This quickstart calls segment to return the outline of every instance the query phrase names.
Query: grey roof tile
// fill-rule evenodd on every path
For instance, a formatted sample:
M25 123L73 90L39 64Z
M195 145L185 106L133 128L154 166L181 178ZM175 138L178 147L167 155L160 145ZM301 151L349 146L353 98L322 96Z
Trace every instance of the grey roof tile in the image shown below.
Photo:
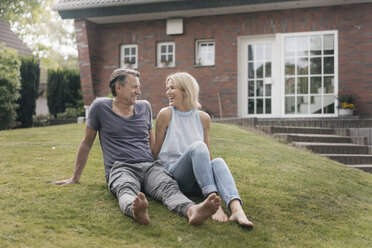
M16 49L19 53L21 55L32 55L32 51L24 44L14 32L12 32L9 26L5 21L0 18L0 43L5 43L7 47L10 47Z
M145 4L161 2L168 2L172 0L59 0L57 4L54 7L54 9L60 11L60 10L81 9L85 9L101 7L123 6L126 5Z

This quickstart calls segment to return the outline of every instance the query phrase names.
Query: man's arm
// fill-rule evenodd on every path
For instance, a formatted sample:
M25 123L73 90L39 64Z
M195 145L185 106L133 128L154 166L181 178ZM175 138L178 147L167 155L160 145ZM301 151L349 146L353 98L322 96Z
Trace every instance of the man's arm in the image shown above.
M71 178L65 180L52 182L52 183L57 185L74 184L78 182L81 176L87 161L90 151L95 139L97 132L97 131L92 129L87 126L86 125L85 134L85 135L78 149L74 172Z

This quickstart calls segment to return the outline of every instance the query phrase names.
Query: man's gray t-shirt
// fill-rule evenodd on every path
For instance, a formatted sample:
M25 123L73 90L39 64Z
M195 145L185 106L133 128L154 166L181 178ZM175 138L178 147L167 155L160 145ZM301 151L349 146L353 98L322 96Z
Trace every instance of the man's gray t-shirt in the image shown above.
M87 126L94 130L98 131L102 150L106 176L110 171L115 161L130 163L154 162L154 160L150 150L149 141L149 130L153 129L152 118L152 112L151 107L148 101L142 100L136 101L134 108L134 115L128 118L123 118L112 111L112 107L113 99L109 98L99 98L94 101L89 110L89 113L87 121Z

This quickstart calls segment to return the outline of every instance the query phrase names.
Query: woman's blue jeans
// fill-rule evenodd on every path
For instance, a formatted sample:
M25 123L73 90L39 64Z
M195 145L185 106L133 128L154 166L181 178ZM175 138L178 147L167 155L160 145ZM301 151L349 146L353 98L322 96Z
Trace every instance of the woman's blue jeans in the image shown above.
M230 203L234 199L241 201L234 180L228 167L222 158L217 158L210 161L209 151L205 143L201 141L197 141L192 144L188 148L175 163L167 165L166 168L178 183L181 191L185 194L194 194L196 187L200 189L205 197L211 193L218 192L228 208Z

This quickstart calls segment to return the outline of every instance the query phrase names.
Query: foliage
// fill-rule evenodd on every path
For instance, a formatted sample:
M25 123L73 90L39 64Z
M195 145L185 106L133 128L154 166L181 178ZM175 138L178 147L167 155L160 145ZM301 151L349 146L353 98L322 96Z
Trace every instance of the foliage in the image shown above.
M16 117L17 100L19 96L17 91L17 87L19 84L19 68L20 64L16 50L9 48L5 48L4 44L0 44L0 130L11 128L14 124Z
M53 11L53 7L56 1L54 0L9 0L0 2L0 17L9 24L13 32L15 32L35 53L40 58L48 58L52 61L54 60L51 55L53 51L52 47L57 48L62 48L60 52L66 59L68 55L65 51L67 47L72 47L75 39L73 30L70 28L73 21L71 20L62 20L57 11Z
M78 70L77 55L77 51L75 41L75 36L73 26L73 20L62 20L57 11L52 9L57 0L5 0L7 1L0 0L0 17L10 25L12 31L16 33L21 39L33 52L40 60L40 82L47 82L47 69L60 69L64 68Z
M341 109L354 109L354 99L353 95L347 92L343 92L338 95L338 104L339 102L338 108Z
M56 119L57 113L61 113L65 111L64 97L64 74L62 70L48 70L47 92L47 102L49 110L49 113L53 115Z
M65 112L66 108L74 108L79 109L83 108L82 98L79 73L77 71L67 70L48 70L47 96L47 100L50 113L56 118L58 113L62 113Z
M84 125L78 124L3 131L0 135L0 165L2 169L0 207L0 247L207 247L347 247L371 247L372 239L370 232L372 228L372 175L349 167L309 152L295 149L268 137L258 135L233 126L212 124L210 133L211 139L211 152L214 157L224 157L236 182L246 213L256 226L252 232L241 228L235 222L221 223L210 220L199 226L190 226L185 218L171 212L155 200L149 199L149 214L152 222L147 226L138 225L133 220L122 213L116 199L109 191L105 180L100 145L98 138L92 147L87 164L79 184L60 187L49 182L70 177L73 170L79 144L84 135ZM193 198L197 202L201 202L202 198Z
M64 112L62 113L58 113L57 115L57 119L66 118L75 118L81 116L85 116L85 111L83 107L73 108L68 108L70 107L66 108Z
M39 61L33 57L29 58L22 58L21 61L20 73L21 77L21 85L19 102L18 115L18 121L20 121L23 127L32 127L33 121L33 116L35 113L36 104L36 100L38 96L38 92L40 73Z
M49 121L54 119L54 117L49 115L34 115L33 118L33 126L36 127L43 126L47 126L49 125Z

